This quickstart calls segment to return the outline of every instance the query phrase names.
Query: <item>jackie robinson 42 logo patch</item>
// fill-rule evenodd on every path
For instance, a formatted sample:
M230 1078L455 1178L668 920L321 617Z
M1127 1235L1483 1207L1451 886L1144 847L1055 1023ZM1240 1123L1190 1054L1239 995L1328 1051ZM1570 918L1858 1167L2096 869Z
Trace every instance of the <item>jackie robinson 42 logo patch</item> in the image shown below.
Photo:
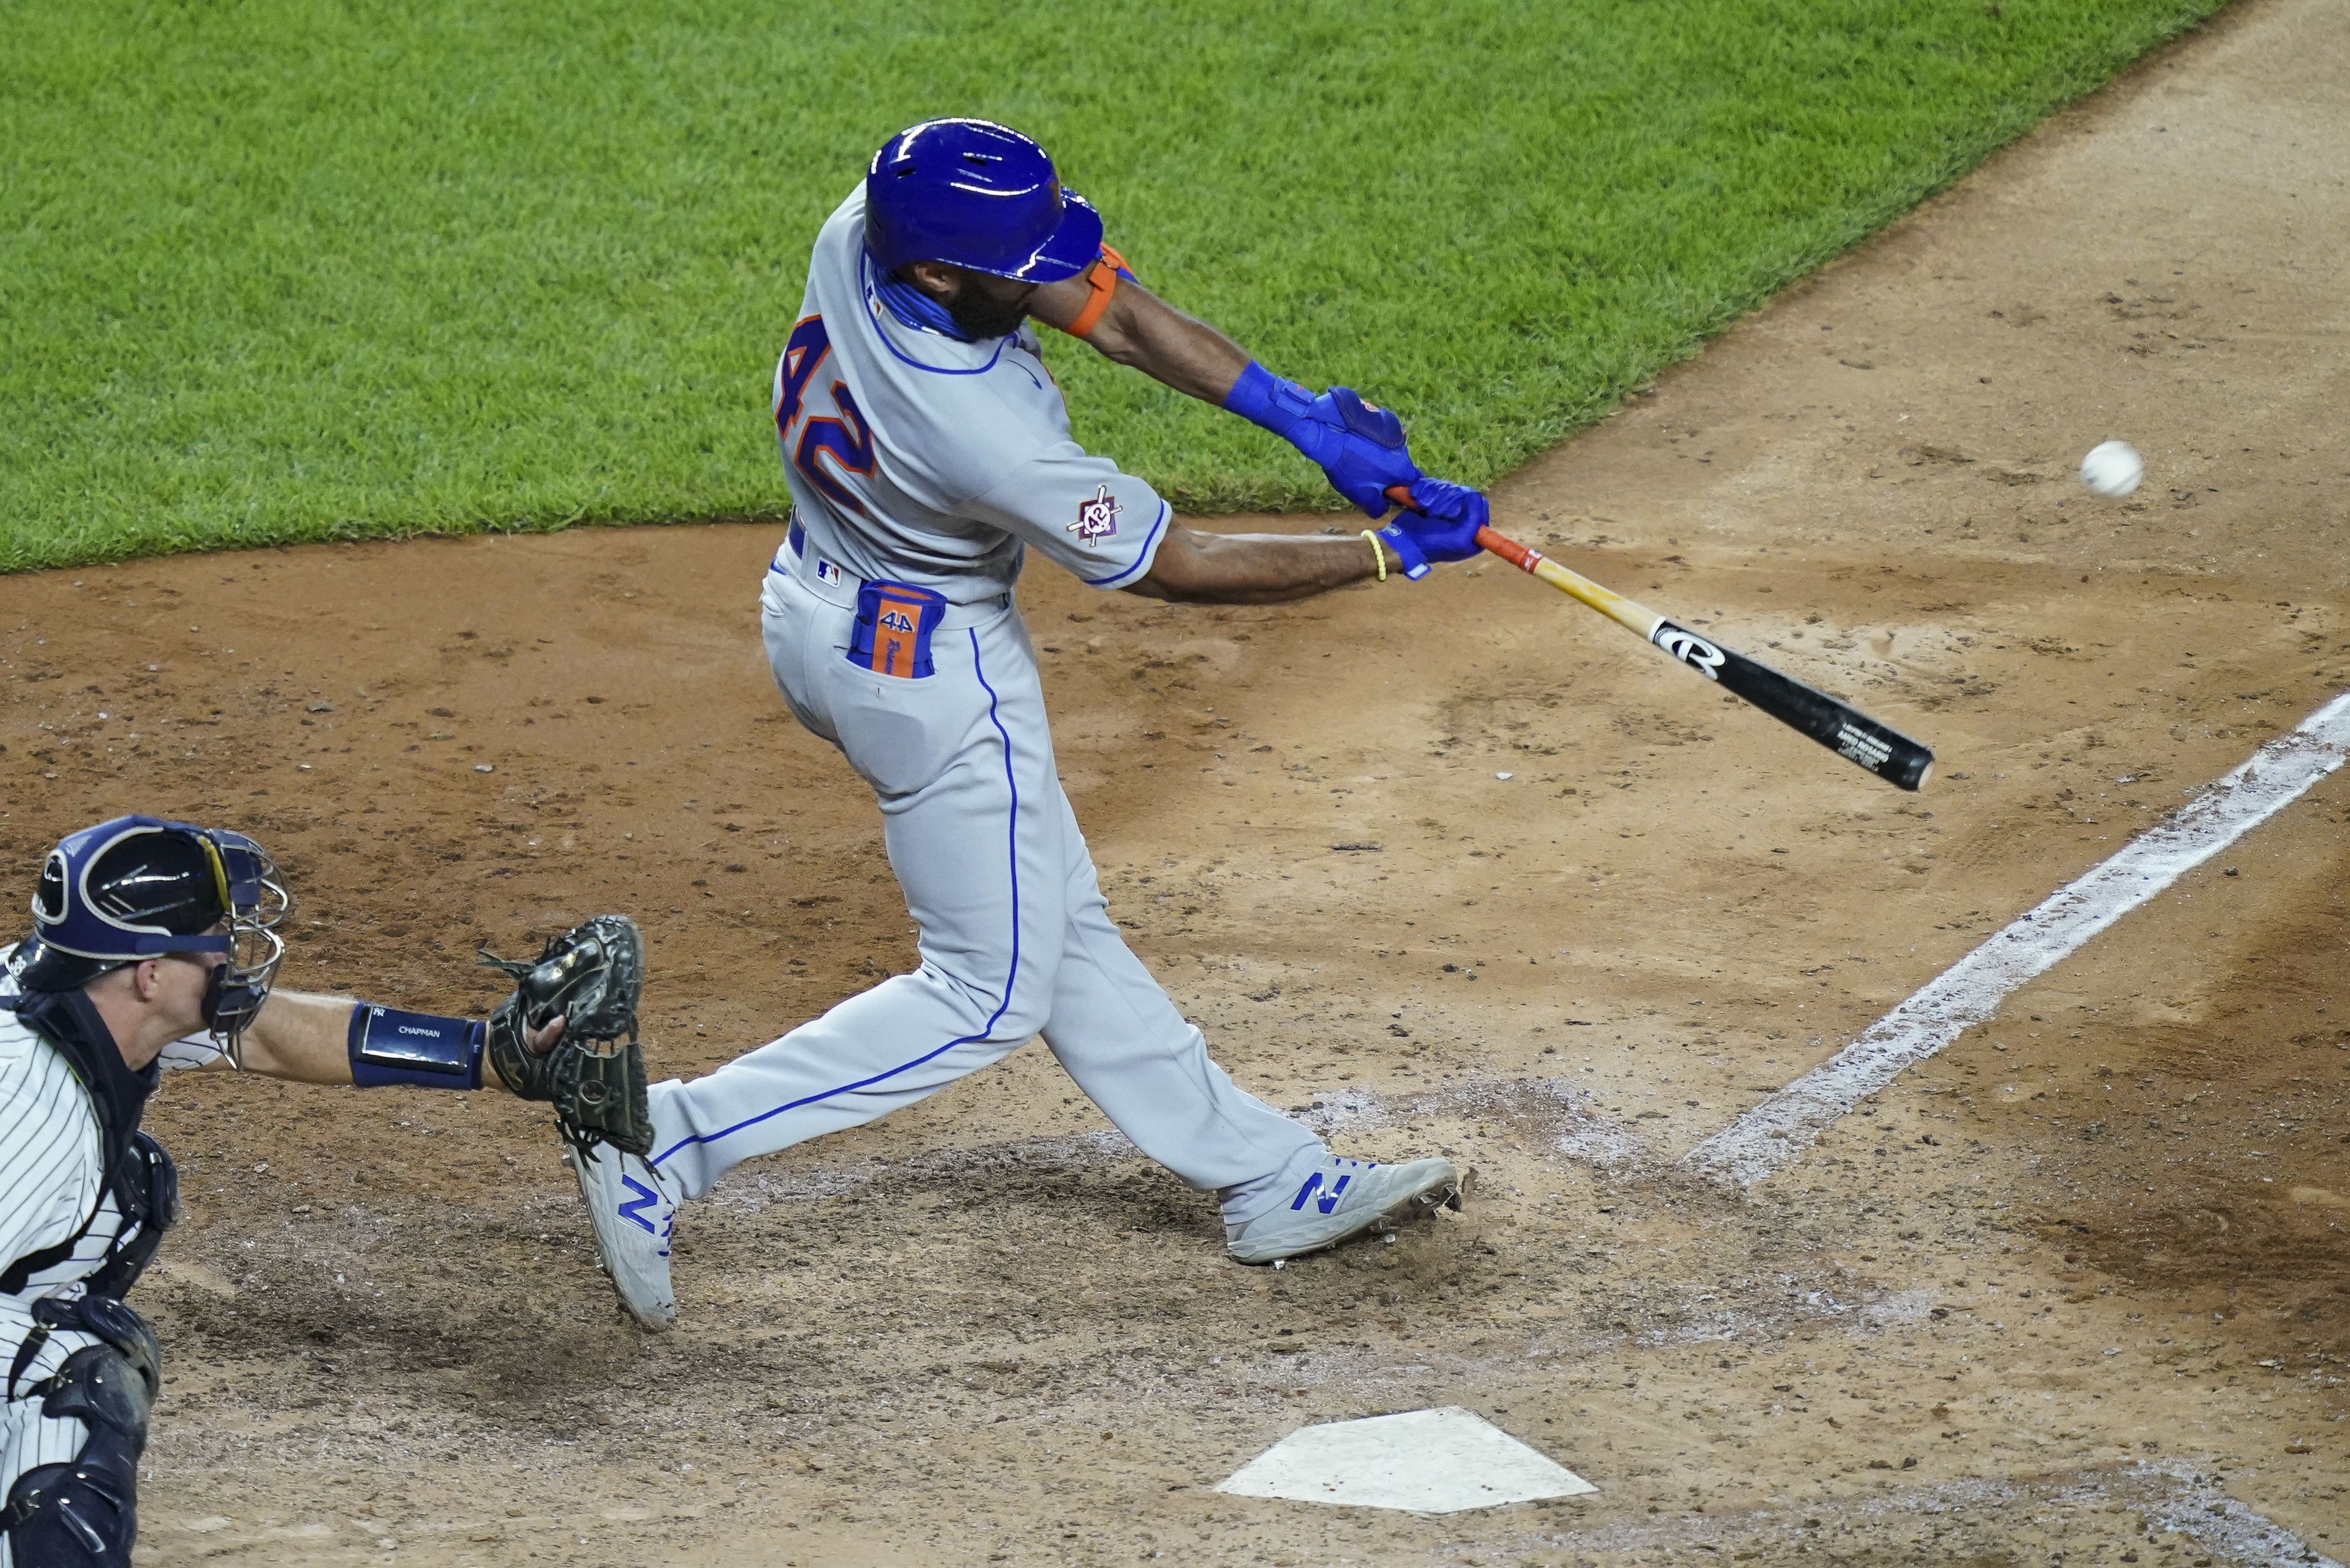
M1076 521L1065 526L1089 548L1117 534L1120 504L1104 483L1097 487L1097 495L1080 501Z

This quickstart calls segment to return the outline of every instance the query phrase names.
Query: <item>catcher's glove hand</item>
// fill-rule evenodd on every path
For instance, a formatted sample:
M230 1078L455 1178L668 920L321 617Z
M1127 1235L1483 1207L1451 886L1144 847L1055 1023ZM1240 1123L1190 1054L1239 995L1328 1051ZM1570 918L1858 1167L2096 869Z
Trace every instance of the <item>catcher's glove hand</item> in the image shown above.
M482 950L480 962L513 976L517 988L488 1018L486 1048L502 1079L520 1097L554 1103L563 1137L584 1153L604 1141L641 1158L649 1154L652 1140L645 1071L636 1024L643 973L642 943L637 926L625 915L605 915L593 918L550 940L536 961L504 961ZM560 1039L546 1053L531 1052L524 1038L560 1015L566 1022Z

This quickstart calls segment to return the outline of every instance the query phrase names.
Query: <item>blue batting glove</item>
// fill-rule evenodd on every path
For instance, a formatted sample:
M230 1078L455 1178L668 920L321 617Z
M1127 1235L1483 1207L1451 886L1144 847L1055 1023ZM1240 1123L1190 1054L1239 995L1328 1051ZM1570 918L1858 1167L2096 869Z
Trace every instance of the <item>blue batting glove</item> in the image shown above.
M1388 506L1382 492L1389 485L1409 484L1421 476L1411 462L1400 421L1393 412L1366 401L1350 388L1336 387L1317 397L1252 362L1227 395L1222 406L1290 441L1324 470L1334 489L1370 517L1380 517Z
M1485 496L1472 489L1435 479L1420 478L1409 483L1412 504L1378 533L1403 562L1406 577L1416 579L1426 575L1431 564L1467 560L1481 552L1475 534L1489 523L1490 510Z
M1400 420L1392 411L1367 401L1350 388L1334 387L1315 401L1315 422L1336 438L1324 437L1320 452L1307 453L1323 468L1332 488L1371 517L1382 516L1388 507L1383 492L1391 484L1409 484L1420 478L1420 472L1410 459Z

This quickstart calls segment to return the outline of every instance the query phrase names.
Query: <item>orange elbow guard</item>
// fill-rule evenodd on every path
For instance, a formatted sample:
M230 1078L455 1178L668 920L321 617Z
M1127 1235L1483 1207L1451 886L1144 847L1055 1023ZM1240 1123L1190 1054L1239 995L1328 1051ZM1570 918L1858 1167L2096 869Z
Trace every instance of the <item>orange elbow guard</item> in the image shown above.
M1116 250L1105 244L1100 246L1100 256L1087 272L1086 278L1090 293L1089 298L1076 318L1063 329L1069 335L1082 339L1087 337L1106 311L1115 292L1120 275L1131 276L1123 259Z

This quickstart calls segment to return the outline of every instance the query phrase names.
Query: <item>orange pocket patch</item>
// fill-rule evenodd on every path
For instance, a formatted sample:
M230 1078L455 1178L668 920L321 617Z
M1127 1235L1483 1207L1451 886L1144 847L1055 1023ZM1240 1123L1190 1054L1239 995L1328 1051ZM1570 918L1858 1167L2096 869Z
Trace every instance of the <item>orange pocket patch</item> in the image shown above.
M931 650L931 638L948 603L939 592L915 586L871 580L859 588L857 618L847 659L853 665L881 674L904 679L929 678L934 671Z

